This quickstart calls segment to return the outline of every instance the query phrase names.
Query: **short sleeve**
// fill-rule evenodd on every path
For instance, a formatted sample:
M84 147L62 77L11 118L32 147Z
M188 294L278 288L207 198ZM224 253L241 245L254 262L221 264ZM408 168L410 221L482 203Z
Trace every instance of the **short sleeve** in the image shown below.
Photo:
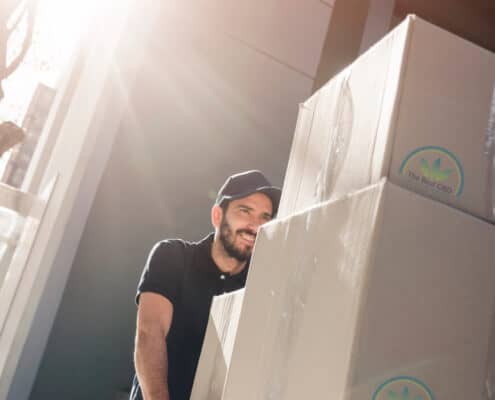
M159 294L167 298L171 303L175 305L179 296L182 279L184 272L184 243L180 240L166 240L158 243L154 246L149 255L138 285L135 301L139 305L139 297L142 292L151 292Z

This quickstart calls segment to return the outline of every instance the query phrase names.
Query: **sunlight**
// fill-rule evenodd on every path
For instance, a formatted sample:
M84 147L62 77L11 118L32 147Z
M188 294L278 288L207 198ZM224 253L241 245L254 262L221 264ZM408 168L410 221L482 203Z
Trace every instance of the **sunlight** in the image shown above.
M38 0L31 45L22 62L12 75L3 81L2 85L6 96L0 101L0 121L11 121L19 126L23 126L34 94L40 84L56 91L66 73L75 52L80 46L81 40L85 38L87 44L97 39L113 22L113 10L128 6L129 0ZM21 50L27 31L27 18L24 17L12 32L7 43L7 58L9 62L14 59ZM7 27L12 28L21 14L25 1L18 0L19 7L10 17ZM0 157L0 177L10 157L11 149Z
M127 1L107 0L39 0L32 44L22 64L14 74L4 82L6 96L0 105L0 120L11 120L19 124L21 123L30 100L37 84L41 83L55 89L58 85L65 68L72 56L82 36L91 32L97 19L103 15L111 15L112 7L119 7ZM18 52L26 33L25 20L13 33L8 43L8 59L12 59ZM18 16L13 15L10 23Z

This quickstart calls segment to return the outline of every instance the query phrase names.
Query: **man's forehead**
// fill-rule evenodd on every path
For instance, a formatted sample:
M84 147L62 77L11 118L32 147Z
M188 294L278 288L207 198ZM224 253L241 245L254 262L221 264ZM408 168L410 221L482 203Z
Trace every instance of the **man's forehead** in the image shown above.
M267 212L272 213L273 206L270 197L265 194L261 192L257 192L245 197L231 201L231 205L236 206L242 206L242 205L259 208L265 208Z

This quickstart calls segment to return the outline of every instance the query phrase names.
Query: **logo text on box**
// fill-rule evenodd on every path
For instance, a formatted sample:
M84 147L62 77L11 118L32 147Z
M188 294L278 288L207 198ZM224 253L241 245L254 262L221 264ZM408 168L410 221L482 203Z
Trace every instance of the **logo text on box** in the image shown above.
M425 146L414 150L408 154L401 164L399 172L405 177L414 181L418 184L424 186L430 191L437 191L449 195L458 197L462 194L464 187L464 173L462 165L457 156L446 149L438 146Z

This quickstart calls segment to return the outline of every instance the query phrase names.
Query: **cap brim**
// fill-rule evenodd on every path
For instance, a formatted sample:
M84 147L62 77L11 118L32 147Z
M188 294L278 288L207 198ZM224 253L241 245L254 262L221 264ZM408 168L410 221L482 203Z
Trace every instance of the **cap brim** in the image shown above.
M271 186L266 186L264 187L260 187L256 189L241 193L234 196L223 196L218 202L219 206L226 200L230 201L240 199L248 196L255 193L262 193L266 195L271 199L273 211L272 212L274 218L278 211L279 204L281 196L281 189L277 187Z

